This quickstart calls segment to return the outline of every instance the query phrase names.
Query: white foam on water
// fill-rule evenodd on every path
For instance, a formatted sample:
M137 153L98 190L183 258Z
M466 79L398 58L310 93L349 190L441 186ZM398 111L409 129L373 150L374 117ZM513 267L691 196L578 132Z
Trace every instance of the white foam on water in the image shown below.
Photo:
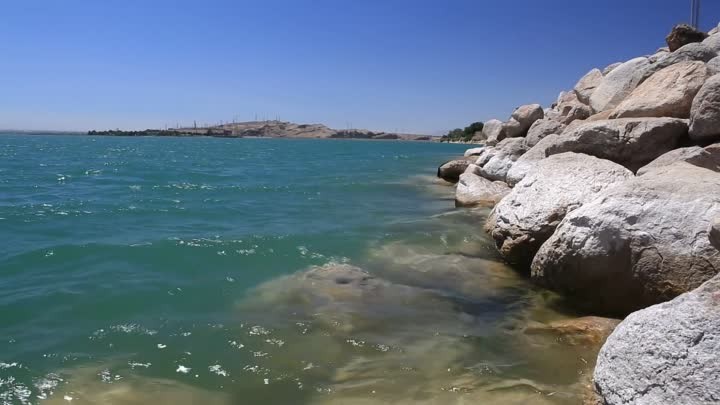
M186 374L188 373L193 369L184 366L180 364L176 370L177 374L178 373Z

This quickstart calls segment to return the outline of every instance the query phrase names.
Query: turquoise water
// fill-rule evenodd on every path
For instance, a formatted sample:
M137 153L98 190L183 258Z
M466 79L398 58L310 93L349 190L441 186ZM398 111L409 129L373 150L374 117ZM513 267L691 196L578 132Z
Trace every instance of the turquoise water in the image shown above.
M195 138L123 138L0 135L0 381L0 403L207 403L211 404L422 403L576 403L593 350L565 347L555 339L524 335L524 324L564 318L551 298L531 285L500 262L481 227L486 211L454 210L452 187L433 178L436 165L465 151L463 145L399 142Z

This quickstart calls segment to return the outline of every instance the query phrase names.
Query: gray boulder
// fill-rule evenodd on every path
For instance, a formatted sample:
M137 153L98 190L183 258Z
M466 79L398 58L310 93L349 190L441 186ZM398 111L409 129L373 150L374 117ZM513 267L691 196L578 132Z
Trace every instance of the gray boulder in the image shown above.
M715 35L711 35L702 42L705 45L716 53L720 53L720 34L713 34Z
M637 86L643 78L644 73L650 63L647 57L639 57L626 62L614 69L604 77L602 81L592 94L590 98L590 105L595 112L600 112L614 108L622 102Z
M586 104L582 103L574 92L570 92L563 96L556 108L558 115L554 117L555 120L566 125L578 120L583 120L592 115L592 108Z
M524 129L522 124L513 118L512 118L502 124L502 133L501 137L503 140L509 138L521 137L525 135L527 129Z
M487 179L495 181L501 181L505 182L507 173L517 159L525 153L528 149L523 138L509 138L498 143L494 150L485 155L481 155L476 163L479 167L479 174Z
M687 136L687 120L672 118L626 118L622 119L594 121L583 123L570 131L566 130L561 137L555 138L552 145L546 145L546 155L548 156L565 152L571 152L582 153L613 161L635 171L661 155L677 147L680 141Z
M703 41L707 36L707 34L687 24L678 24L672 28L671 32L666 38L666 42L670 51L673 52L687 44L699 42Z
M501 200L486 221L485 228L495 241L499 251L510 262L521 264L529 264L540 247L552 234L557 226L566 214L593 200L600 192L613 185L633 177L633 173L621 166L609 161L582 154L570 153L563 153L541 160L534 171L526 176L512 190L509 195Z
M482 206L493 206L509 193L510 189L506 183L498 181L491 181L475 174L469 169L465 173L461 175L457 185L455 201L457 207Z
M667 54L667 56L660 58L656 63L652 63L646 67L642 73L641 82L645 80L661 70L681 62L690 62L694 61L707 62L718 56L716 51L712 49L707 45L702 43L693 43L686 45L674 52Z
M709 238L711 243L715 248L720 250L720 218L715 218L712 223L709 229Z
M707 70L703 62L696 61L692 62L680 62L657 72L639 86L615 109L609 118L642 117L664 117L689 118L693 99L700 89L708 76Z
M441 178L446 181L453 183L457 183L461 174L465 172L468 167L476 158L471 156L466 158L453 160L444 163L438 167L437 173L437 177Z
M720 71L720 57L716 57L707 62L706 67L708 70L708 75L711 76L717 75Z
M707 282L697 289L668 302L645 309L630 315L614 330L599 353L594 375L597 390L607 405L652 404L720 404L720 362L718 358L720 350L720 275Z
M704 148L696 146L676 149L667 153L652 161L652 162L638 170L637 175L640 176L652 170L660 167L672 165L677 162L686 162L693 165L715 171L720 173L720 144L715 144Z
M605 76L615 69L621 65L622 65L622 62L616 62L604 68L602 72L603 76Z
M537 120L530 128L525 139L525 142L528 147L532 147L538 143L542 139L551 134L561 134L566 126L558 121L546 118L546 119Z
M689 135L692 140L699 143L708 143L720 140L720 75L715 75L706 81L694 99L692 104L690 122Z
M710 244L707 233L710 221L720 215L720 173L681 162L658 168L607 190L595 199L567 215L537 253L531 267L533 279L543 285L565 294L590 310L603 313L624 314L671 299L697 287L717 274L720 269L720 254Z
M595 90L600 84L603 78L603 73L598 69L592 69L580 79L574 87L574 91L580 101L585 104L589 104L590 97Z
M502 136L502 122L496 119L492 119L484 123L482 133L486 141L486 145L494 146L498 142L503 139Z
M517 159L509 170L506 176L506 182L512 187L519 183L527 174L533 172L538 163L547 157L547 148L550 146L555 145L560 135L554 134L548 135L533 146L524 154Z
M532 125L536 121L540 119L544 118L544 110L540 104L530 104L519 107L513 112L511 116L513 120L517 121L520 125L522 135L519 136L524 136L527 131Z

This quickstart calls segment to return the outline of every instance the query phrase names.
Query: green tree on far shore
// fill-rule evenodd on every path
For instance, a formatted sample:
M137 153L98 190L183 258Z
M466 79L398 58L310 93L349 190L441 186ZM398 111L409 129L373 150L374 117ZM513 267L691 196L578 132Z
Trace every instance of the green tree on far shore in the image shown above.
M455 142L460 141L467 142L471 140L476 133L482 131L484 124L481 122L474 122L468 126L463 129L457 128L450 131L445 135L441 136L441 142Z

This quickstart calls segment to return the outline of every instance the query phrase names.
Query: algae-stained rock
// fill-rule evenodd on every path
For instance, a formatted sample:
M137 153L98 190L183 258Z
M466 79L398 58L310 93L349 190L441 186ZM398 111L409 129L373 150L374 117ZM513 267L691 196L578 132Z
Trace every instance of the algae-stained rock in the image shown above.
M715 75L706 81L694 99L692 104L690 122L689 135L692 140L699 143L706 143L715 142L720 140L720 75Z
M486 141L486 145L493 146L503 139L502 128L503 130L503 125L502 121L496 119L492 119L484 123L482 133Z
M687 24L679 24L674 26L666 38L666 42L670 51L673 52L685 45L703 41L707 36L707 34Z
M469 171L461 175L457 185L455 201L456 205L465 207L474 206L493 206L511 191L506 183L498 181L491 181Z
M439 167L437 173L437 177L441 178L449 182L457 183L461 174L464 173L468 166L475 160L473 155L468 157L461 159L452 160L444 163Z
M680 62L657 72L635 89L615 110L611 115L611 118L640 117L664 117L689 118L693 99L704 83L708 74L704 62Z
M553 144L545 144L547 156L565 152L571 152L582 153L613 161L635 171L661 155L677 147L681 140L687 136L687 120L673 118L626 118L620 119L585 122L568 132L568 129L559 137L553 139Z
M572 346L593 346L600 347L621 321L617 319L593 316L589 316L572 319L554 321L547 324L540 324L532 325L526 328L525 332L529 334L552 334L557 336L562 342Z
M704 168L718 172L720 172L720 144L715 144L704 148L696 146L676 149L667 153L652 161L652 162L638 170L637 175L640 176L652 170L660 167L672 165L677 162L686 162Z
M596 386L606 405L653 404L717 404L720 400L720 362L718 358L720 351L720 275L707 282L697 289L668 302L647 308L630 315L619 325L608 339L599 354L594 376Z
M476 163L480 167L479 174L488 179L496 181L505 181L508 172L516 160L528 150L523 138L507 138L499 143L492 152L485 155L481 155ZM485 161L486 157L491 157Z
M605 76L600 84L591 95L590 100L590 105L595 112L600 112L614 108L622 102L637 86L643 78L645 71L650 64L648 58L644 57L640 57L628 61L617 67Z
M548 119L546 118L535 122L530 128L527 134L525 142L528 147L533 147L542 139L551 134L561 134L565 128L565 125L555 120Z
M565 294L593 311L617 314L625 314L657 303L666 301L697 287L714 276L720 269L720 253L710 245L707 234L710 222L720 214L720 173L681 162L653 170L605 191L597 198L568 214L538 252L531 266L533 279L539 283Z
M574 87L574 91L580 101L585 104L589 104L590 97L595 90L601 83L603 78L603 74L600 70L595 68L590 71L581 78Z
M540 104L529 104L517 108L512 114L512 119L519 123L521 135L518 136L523 136L532 125L536 121L540 119L544 118L544 110Z
M557 226L568 213L591 201L605 189L633 177L632 172L613 162L582 154L572 153L562 153L540 161L535 170L518 183L507 196L500 201L488 218L485 227L495 241L500 253L511 262L529 265L540 246L552 235Z

